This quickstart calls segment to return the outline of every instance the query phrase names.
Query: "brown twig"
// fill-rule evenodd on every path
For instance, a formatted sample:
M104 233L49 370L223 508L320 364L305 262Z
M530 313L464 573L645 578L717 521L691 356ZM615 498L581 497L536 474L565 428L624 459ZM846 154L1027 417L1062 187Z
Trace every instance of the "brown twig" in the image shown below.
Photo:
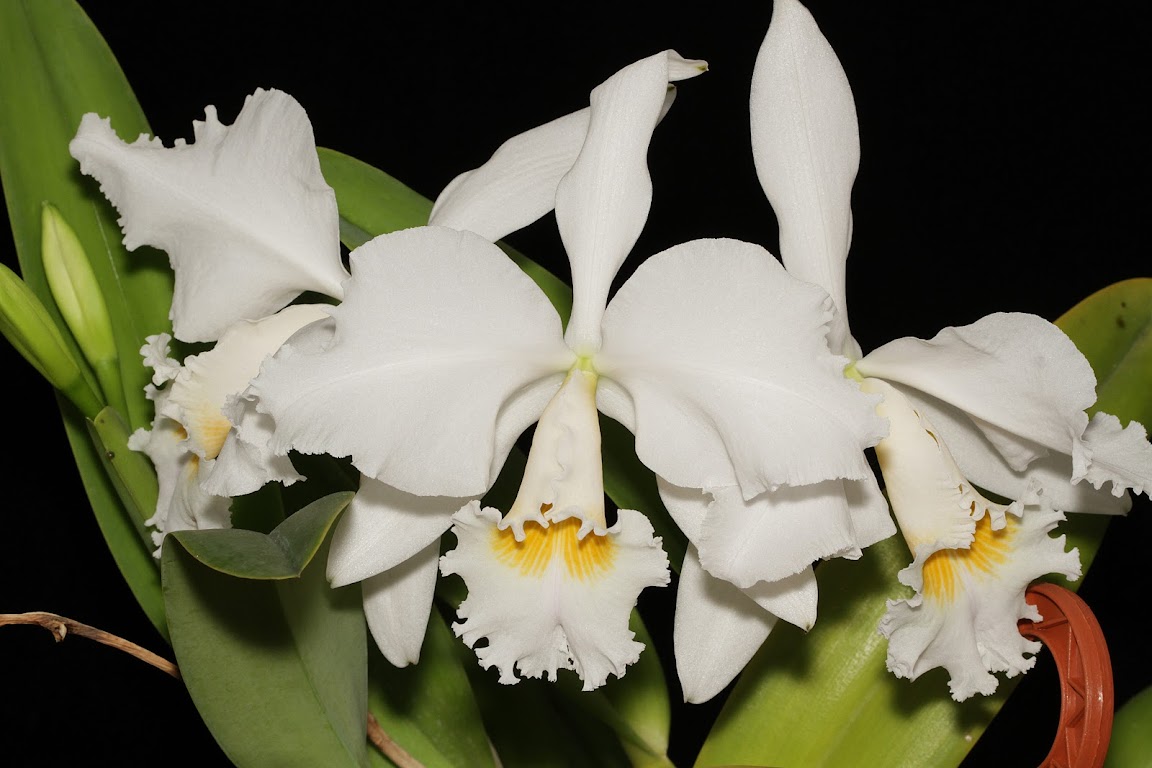
M71 619L47 612L30 612L19 614L0 614L0 626L21 624L39 626L49 631L58 643L63 641L69 633L96 641L127 653L178 679L180 675L177 665L152 652L120 637Z
M367 717L367 733L369 741L386 757L400 768L424 768L424 764L415 758L392 739L383 729L370 711Z

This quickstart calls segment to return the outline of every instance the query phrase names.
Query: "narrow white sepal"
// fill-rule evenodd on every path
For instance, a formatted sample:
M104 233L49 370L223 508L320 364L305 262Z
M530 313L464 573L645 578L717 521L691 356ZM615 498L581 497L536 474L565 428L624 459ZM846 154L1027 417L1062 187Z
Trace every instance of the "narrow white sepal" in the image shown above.
M740 590L730 584L707 573L700 565L694 547L688 546L678 581L673 636L677 672L686 703L702 703L715 697L738 675L760 647L777 622L776 617L765 611Z
M369 477L362 476L358 492L342 515L333 534L327 566L327 576L333 587L340 587L394 569L440 539L450 526L452 515L468 503L470 499L415 496L398 490Z
M470 593L457 611L462 621L452 627L470 648L485 637L489 643L476 651L482 668L498 667L501 683L514 684L520 676L555 679L558 669L573 669L582 680L585 691L600 687L610 674L623 677L626 667L636 661L643 647L628 628L629 617L641 590L647 586L665 586L669 579L667 559L646 518L638 512L621 509L617 523L601 537L594 533L577 541L575 520L542 527L529 525L525 542L517 544L509 533L498 534L499 512L472 502L453 518L457 547L440 558L443 575L460 574Z
M69 147L84 173L99 180L103 194L118 208L125 246L131 251L146 243L166 251L177 276L171 312L176 337L186 341L212 341L238 320L269 316L309 289L339 299L346 274L341 263L336 199L321 173L311 126L302 107L284 92L259 90L248 97L233 126L221 125L214 107L207 106L205 120L194 122L195 143L165 148L159 140L142 136L130 146L116 137L109 120L87 113Z
M831 295L837 310L831 322L829 344L834 353L849 354L857 348L849 332L845 287L845 267L851 238L852 222L850 198L860 159L857 117L852 92L840 62L807 9L794 0L774 1L770 25L757 57L752 80L750 108L753 155L757 174L779 222L781 256L788 270L798 278L820 285Z
M582 355L594 353L600 343L600 324L613 278L643 229L651 203L652 187L647 166L647 153L653 130L663 114L669 81L705 71L707 63L687 61L671 50L652 55L622 69L591 92L588 134L571 169L560 182L556 195L556 219L571 267L573 290L573 308L565 337L570 348Z
M439 553L439 541L437 540L397 566L364 580L362 586L364 612L371 633L385 658L397 668L418 663L432 605Z

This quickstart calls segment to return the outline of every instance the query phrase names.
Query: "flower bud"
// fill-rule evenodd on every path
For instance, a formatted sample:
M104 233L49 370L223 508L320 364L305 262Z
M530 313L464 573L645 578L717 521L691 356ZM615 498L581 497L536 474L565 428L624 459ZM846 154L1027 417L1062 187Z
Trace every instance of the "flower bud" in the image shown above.
M93 417L103 406L85 379L79 364L68 347L61 332L44 306L24 281L5 265L0 265L0 331L24 357L55 387L62 392L88 417Z

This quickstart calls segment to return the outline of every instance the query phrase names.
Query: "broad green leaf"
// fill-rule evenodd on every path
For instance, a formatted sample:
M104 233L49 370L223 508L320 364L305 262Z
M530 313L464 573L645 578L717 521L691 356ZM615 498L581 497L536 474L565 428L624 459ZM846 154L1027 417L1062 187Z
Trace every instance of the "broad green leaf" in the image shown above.
M149 543L141 540L129 514L120 501L117 491L103 468L99 447L92 440L91 425L59 394L57 398L65 429L86 494L106 543L119 569L135 598L151 622L164 638L168 638L159 571Z
M1149 686L1125 703L1120 709L1116 711L1107 756L1104 764L1106 768L1152 768L1152 730L1148 727L1152 720L1152 686Z
M186 551L179 536L168 536L163 549L162 566L164 595L174 650L181 674L200 715L230 760L241 768L271 766L282 768L367 766L366 635L359 588L330 589L324 577L325 552L297 579L278 581L239 579L204 566Z
M116 214L91 179L81 176L67 148L83 114L91 111L110 118L119 135L131 139L150 129L120 68L97 29L73 0L8 0L0 4L0 167L9 215L23 277L49 309L60 327L65 327L54 306L41 259L41 205L49 201L71 225L89 258L112 322L124 394L111 402L127 402L126 418L134 429L150 424L151 405L143 395L150 376L140 362L138 351L146 335L168 329L167 314L171 299L172 274L163 255L143 250L129 255L123 248Z
M6 0L0 3L0 174L22 276L60 329L65 327L52 299L41 259L42 203L50 202L67 218L91 261L115 334L127 418L133 429L149 425L152 405L143 395L149 376L137 353L145 335L166 329L172 278L165 259L158 254L125 253L115 213L90 180L82 177L67 148L84 112L93 111L109 117L121 135L132 137L149 130L143 114L115 59L95 27L73 0ZM86 425L69 404L59 401L70 445L91 506L111 553L138 602L161 634L167 637L158 571L149 546L142 543L106 472ZM62 334L75 359L83 359L70 333Z
M1135 278L1113 284L1089 296L1059 318L1055 322L1076 344L1092 366L1097 378L1097 402L1090 412L1099 410L1116 415L1124 422L1135 420L1152 427L1152 398L1149 394L1152 383L1152 278Z
M104 468L138 534L145 545L151 546L151 535L144 522L152 517L156 509L158 494L158 481L152 464L145 454L129 449L127 443L130 433L120 414L108 405L91 422L94 443L100 449Z
M369 652L369 708L386 733L404 749L428 768L481 768L494 765L491 748L456 647L458 643L439 612L433 608L418 664L398 669L386 661L372 642ZM372 760L383 765L383 758Z
M337 492L321 498L288 517L268 534L238 528L173 532L168 538L176 537L187 553L203 564L219 572L246 579L265 580L293 579L299 577L317 553L337 518L355 495L350 492Z
M669 739L671 712L664 672L647 630L638 612L633 609L629 625L637 641L646 645L638 661L629 667L624 678L611 680L599 690L583 691L575 675L565 675L560 678L557 690L569 705L599 720L614 731L634 767L671 768L672 764L666 756Z
M958 765L1020 679L1002 680L995 696L957 704L948 697L945 672L937 669L913 682L898 679L885 670L886 640L875 631L888 599L901 597L907 591L898 585L895 574L912 560L908 550L898 536L869 548L859 562L836 560L821 564L818 571L821 593L820 619L807 637L790 626L778 626L743 673L699 755L698 765L740 764L777 765ZM1152 390L1152 278L1124 281L1093 294L1056 321L1087 357L1099 379L1097 408L1116 415L1123 421L1150 417L1148 392ZM1109 520L1105 515L1075 514L1058 529L1067 535L1069 546L1078 546L1085 571L1095 555ZM1075 591L1080 582L1066 583L1058 576L1054 580Z

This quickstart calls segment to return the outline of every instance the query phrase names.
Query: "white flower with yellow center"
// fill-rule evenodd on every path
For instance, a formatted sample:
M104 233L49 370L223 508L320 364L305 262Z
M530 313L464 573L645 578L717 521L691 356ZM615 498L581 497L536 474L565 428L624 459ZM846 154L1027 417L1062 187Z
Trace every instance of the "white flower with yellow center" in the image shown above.
M150 336L140 352L154 372L150 397L154 400L156 413L152 430L138 430L129 440L129 447L146 453L156 468L159 486L157 510L147 523L155 527L157 545L165 533L181 530L230 527L230 497L211 491L211 479L233 425L223 412L230 399L246 388L259 369L260 363L301 327L328 316L321 305L297 305L257 322L241 321L228 330L211 350L187 357L182 366L169 356L169 335ZM256 460L258 474L288 484L300 479L287 457L268 454L265 461Z
M480 661L498 667L503 681L575 668L590 689L635 660L639 651L626 620L642 587L667 583L666 560L644 515L624 509L611 527L605 519L597 410L621 422L636 435L637 454L657 475L678 488L736 487L748 499L778 487L869 476L862 450L884 434L872 400L841 375L846 360L827 352L828 302L822 290L794 279L761 247L728 239L684 243L647 259L608 303L611 281L641 232L653 196L645 158L653 129L667 107L668 82L699 74L703 66L666 51L626 67L593 91L589 110L544 127L563 134L554 167L554 210L573 274L573 310L567 329L541 290L498 249L472 213L449 216L438 202L434 222L472 230L433 226L381 236L353 252L343 304L333 309L330 333L307 333L287 343L251 385L252 411L273 418L269 448L348 456L366 479L334 534L328 573L334 585L363 582L367 617L378 644L393 663L415 662L432 598L440 536L452 525L459 545L442 560L444 572L463 575L470 591L456 629L470 644L486 638ZM518 499L507 516L478 507L519 434L539 421ZM472 183L511 173L505 146L491 162L453 183L440 201L469 197ZM815 616L813 591L762 597L777 610ZM526 223L552 207L499 205L496 217ZM802 573L821 552L793 553Z
M888 665L898 675L913 678L936 665L948 668L955 699L995 690L994 671L1022 672L1033 663L1022 655L1036 650L1016 633L1016 620L1036 613L1023 602L1027 583L1050 572L1079 575L1077 556L1047 534L1063 516L1051 510L1122 513L1130 507L1128 488L1139 494L1152 486L1152 449L1143 426L1100 413L1089 419L1085 412L1095 402L1095 376L1084 357L1058 328L1036 315L995 313L965 327L945 328L932 340L898 339L863 356L849 329L845 292L845 266L851 235L850 196L859 161L859 139L852 93L840 63L808 12L796 0L777 0L753 78L751 105L753 148L758 175L779 222L782 259L790 273L826 288L837 306L829 334L833 349L850 358L865 390L885 396L882 408L891 432L877 447L886 487L902 532L915 558L900 580L918 590L914 599L893 603L881 629L890 639ZM985 500L976 487L1016 501L1008 508Z
M150 337L141 352L154 373L153 385L172 384L150 394L157 406L152 430L137 432L129 446L147 453L156 467L161 491L155 516L150 520L160 533L183 529L229 526L229 497L253 491L271 480L287 484L301 479L285 456L269 454L256 443L237 443L229 413L264 359L297 330L327 316L323 305L286 306L307 290L340 299L347 274L341 261L335 195L321 175L310 123L301 105L283 92L258 90L247 99L233 126L221 125L213 107L207 107L205 121L194 123L195 143L176 142L172 148L145 136L128 145L115 136L109 120L87 113L69 147L84 173L94 176L119 213L127 248L149 245L166 250L176 277L171 317L176 337L185 342L217 341L213 349L179 362L169 358L167 333Z

